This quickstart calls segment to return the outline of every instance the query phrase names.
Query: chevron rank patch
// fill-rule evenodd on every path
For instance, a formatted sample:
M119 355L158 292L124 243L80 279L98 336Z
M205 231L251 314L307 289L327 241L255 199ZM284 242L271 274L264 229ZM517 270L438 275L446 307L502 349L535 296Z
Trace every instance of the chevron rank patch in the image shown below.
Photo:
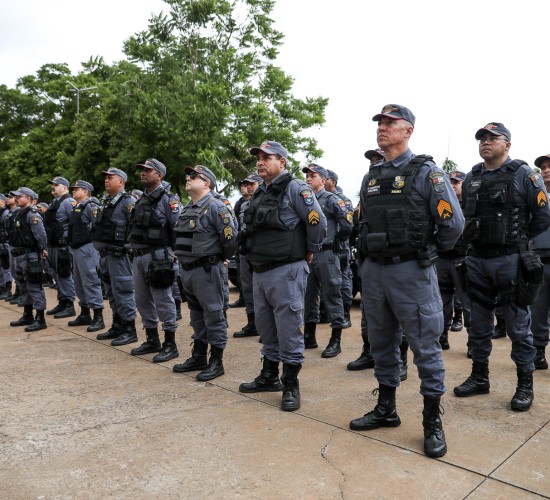
M452 207L451 206L449 202L443 199L442 199L438 201L437 210L440 218L443 220L450 219L453 215Z
M233 231L232 227L228 226L226 226L223 231L226 239L231 239L233 236Z
M317 225L320 221L320 216L318 212L314 210L313 210L309 212L308 217L308 223L311 225Z
M435 172L430 175L430 178L432 182L432 187L433 189L436 193L441 194L445 192L446 188L444 176L443 174L439 172Z
M544 191L539 191L539 193L537 195L537 205L542 208L543 207L547 206L548 202L547 199L547 197Z

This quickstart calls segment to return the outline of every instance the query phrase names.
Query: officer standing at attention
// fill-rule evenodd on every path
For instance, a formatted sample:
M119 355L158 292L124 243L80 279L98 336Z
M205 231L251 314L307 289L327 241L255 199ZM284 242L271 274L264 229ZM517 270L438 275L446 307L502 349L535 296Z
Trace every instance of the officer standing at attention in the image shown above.
M360 194L359 248L363 259L361 270L363 305L368 326L371 351L375 361L375 375L379 383L378 402L374 410L349 423L352 430L368 430L380 427L395 427L401 424L396 411L396 388L400 382L399 374L401 361L399 347L403 333L408 340L421 381L420 391L424 398L423 422L424 432L424 451L428 457L442 457L447 450L440 414L440 399L445 391L443 358L439 339L443 326L443 312L434 263L437 257L437 249L446 250L452 248L462 232L464 221L458 200L442 170L438 168L429 156L415 156L407 145L414 130L415 118L412 112L404 106L389 103L372 120L378 122L377 137L378 145L385 151L385 160L372 166L363 181Z
M73 274L76 292L81 306L81 313L73 320L68 322L68 326L79 326L88 325L87 332L95 332L105 328L103 317L103 297L100 278L98 274L99 262L99 252L94 248L89 231L97 214L98 206L92 201L91 194L94 188L91 184L83 180L78 180L71 188L73 196L77 203L72 212L69 220L68 235L68 241L73 253ZM91 308L94 313L93 320L90 313Z
M474 166L463 183L463 200L466 222L463 239L473 246L466 260L471 312L469 340L473 363L472 372L465 382L454 389L455 396L462 397L488 393L490 387L488 361L492 349L493 317L495 307L500 304L508 334L512 342L511 357L517 368L517 389L511 401L511 409L521 411L529 410L533 401L533 372L536 349L533 345L533 335L530 329L531 317L529 306L535 297L526 297L520 286L519 271L526 271L528 275L536 273L538 267L542 279L543 270L540 258L527 250L528 240L545 232L550 225L550 213L543 178L523 161L510 159L511 133L502 123L491 122L476 132L475 137L479 142L479 153L484 161Z
M137 165L141 170L141 182L144 187L143 195L136 203L130 220L127 239L130 254L133 255L133 270L136 305L146 332L146 341L139 347L131 350L131 355L141 355L155 352L152 362L164 362L179 356L175 339L175 333L177 328L176 307L172 292L175 275L174 255L172 247L172 229L179 217L181 210L180 199L168 189L169 185L165 187L162 182L166 174L166 166L156 158L146 159L144 164ZM164 342L161 347L158 329L159 320L164 331Z
M75 288L72 273L72 253L67 241L69 220L76 202L68 193L70 184L68 180L59 176L51 180L51 193L54 198L44 216L44 223L48 241L48 257L49 263L54 273L57 286L58 305L52 309L47 311L47 315L53 315L55 319L71 317L77 315L74 308Z
M304 318L304 301L307 282L308 264L326 236L327 221L312 190L307 184L293 176L287 169L288 153L282 145L273 141L265 141L261 146L250 149L250 153L257 157L256 166L258 174L264 181L255 192L245 216L246 232L244 243L246 250L246 258L253 268L254 307L256 322L263 344L261 351L264 358L262 371L253 382L240 384L239 391L245 393L283 390L281 409L285 411L294 411L300 408L300 396L298 374L304 360L304 338L300 329ZM283 374L279 381L279 364L282 360Z
M353 212L348 210L344 201L331 192L326 191L324 187L328 174L324 167L313 163L302 169L306 176L306 183L311 187L322 210L327 220L327 234L322 243L319 251L314 251L312 260L309 264L310 272L308 277L305 297L304 332L305 348L317 348L316 336L316 324L320 321L319 302L321 295L325 306L327 316L332 328L331 337L327 346L320 356L324 358L331 358L336 356L342 351L340 346L342 329L351 325L345 323L343 302L341 293L342 277L339 254L335 253L335 248L339 243L348 239L352 229Z
M353 275L350 266L350 247L349 240L350 235L345 240L339 241L334 250L336 255L340 258L342 280L341 291L343 302L344 311L345 327L352 327L350 314L354 296L353 293ZM346 208L351 215L352 223L353 219L354 209L352 201L344 194L342 189L338 184L338 176L334 171L327 169L328 176L325 182L325 190L336 195L341 200L344 202Z
M178 373L201 370L196 377L198 381L209 381L224 374L223 353L227 343L227 324L224 314L224 291L225 271L224 260L232 256L236 247L237 228L231 212L227 205L213 195L212 191L216 184L216 178L213 172L205 166L199 165L195 167L186 167L186 191L191 199L183 209L180 217L174 229L175 241L175 252L182 267L182 283L190 313L191 324L193 328L193 355L183 363L174 365L173 371ZM209 343L211 347L210 356L207 364L207 352Z
M0 300L5 299L11 294L12 277L10 270L10 251L8 243L9 239L9 235L6 229L5 220L8 216L10 212L7 203L8 199L5 195L0 193L0 284Z
M241 330L234 333L232 337L239 338L254 336L260 336L255 324L254 302L253 295L253 274L249 264L244 256L246 251L243 244L238 250L241 257L238 264L240 269L240 287L246 307L247 323ZM264 180L255 173L248 175L242 182L242 185L246 187L247 191L247 198L241 205L239 211L239 234L238 241L243 241L243 236L246 230L246 224L244 220L245 213L249 206L253 195L259 185Z
M550 228L535 237L532 244L532 248L540 257L541 261L544 266L544 281L536 301L531 306L531 328L533 335L533 343L537 351L534 363L535 370L548 369L548 363L544 353L549 341L550 318ZM550 154L538 157L535 161L535 165L540 168L547 193L550 189Z
M38 195L32 190L26 187L22 187L11 193L15 198L20 210L16 213L14 221L14 228L10 235L11 250L14 260L15 274L18 280L24 309L23 317L9 324L14 327L27 325L24 331L33 332L48 328L44 316L44 311L46 307L46 299L42 283L42 273L41 254L47 254L47 239L42 219L36 208L32 206L32 200L38 199ZM33 308L36 309L36 317L33 317Z
M106 171L102 172L105 177L105 190L107 194L103 198L93 225L91 235L94 246L100 253L100 266L101 278L113 315L113 323L111 328L106 332L98 334L96 338L102 340L113 339L111 345L124 345L138 341L135 325L136 309L134 294L134 284L130 260L125 247L127 228L136 199L124 190L128 174L117 168L110 168Z

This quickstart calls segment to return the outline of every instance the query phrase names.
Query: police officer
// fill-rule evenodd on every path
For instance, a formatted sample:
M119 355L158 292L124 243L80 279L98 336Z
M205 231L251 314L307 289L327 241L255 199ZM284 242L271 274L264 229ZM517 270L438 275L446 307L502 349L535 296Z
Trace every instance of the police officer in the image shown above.
M255 324L254 302L253 295L253 284L252 271L249 264L244 256L246 250L242 244L238 254L242 254L238 264L240 268L240 287L246 307L247 323L241 330L234 333L232 337L239 338L254 336L260 336ZM260 183L263 182L262 178L255 173L248 175L242 182L242 185L246 187L247 191L247 198L241 205L239 211L239 241L241 241L246 229L246 223L244 219L245 213L249 206L253 195Z
M484 161L474 166L463 183L463 199L466 222L463 238L473 246L465 260L467 268L471 313L469 340L473 363L472 372L465 382L454 389L455 396L462 397L488 393L490 387L488 362L492 347L493 315L495 306L500 303L512 345L511 358L516 364L518 381L516 391L511 401L511 409L521 411L529 409L533 401L533 372L536 353L530 328L531 317L528 304L533 302L519 288L520 277L517 271L525 269L530 274L539 267L542 278L542 263L534 261L535 254L526 252L528 240L541 234L550 227L550 215L546 191L542 177L521 160L512 160L509 156L511 133L502 123L491 122L476 132L475 137L479 142L479 153Z
M151 158L136 166L141 169L140 179L144 189L142 197L136 203L130 220L127 240L130 253L133 255L133 270L136 305L146 332L146 341L131 351L131 355L141 355L151 353L157 353L151 360L156 363L168 361L179 356L175 338L177 323L175 302L172 295L172 288L175 278L174 253L172 247L172 229L181 213L181 204L179 198L169 190L169 186L162 183L167 171L165 165L155 158ZM164 342L161 347L158 329L159 320L164 331Z
M468 301L467 297L462 291L456 266L463 262L467 253L468 245L464 242L463 238L459 238L453 248L449 250L439 250L436 265L439 287L443 303L444 321L444 325L442 333L440 337L440 343L443 350L448 350L450 346L448 338L448 333L453 321L453 297L458 297L465 313L465 322L467 330L470 322ZM454 171L449 176L452 187L460 203L462 197L462 184L465 178L466 174L459 171Z
M95 332L105 328L103 317L103 297L100 279L98 272L100 256L98 251L94 248L89 231L97 215L98 205L92 201L91 194L94 188L91 184L83 180L78 180L70 188L77 204L74 208L69 219L68 236L68 241L73 253L73 275L76 293L80 302L81 312L75 319L68 322L68 326L88 326L87 332ZM93 310L93 320L89 309Z
M7 204L8 199L5 195L0 193L0 299L6 299L11 293L12 278L10 270L10 251L8 243L9 239L9 235L6 229L5 220L9 214L9 208Z
M396 409L396 387L400 384L399 372L401 361L399 347L403 333L407 337L421 381L420 391L424 398L423 422L424 432L424 452L431 457L442 457L447 450L440 414L440 398L445 391L443 359L439 339L443 326L443 312L434 263L437 257L436 248L444 250L452 248L462 231L464 221L457 198L442 170L438 168L429 156L415 156L407 145L414 130L415 118L410 110L398 104L388 104L372 120L378 122L377 137L378 145L385 151L385 160L371 167L362 184L360 195L360 214L359 247L364 260L361 267L363 305L369 329L369 339L375 363L374 371L379 384L378 403L373 411L349 423L352 430L368 430L380 427L395 427L401 424Z
M227 343L227 325L224 313L224 289L225 271L224 260L233 255L236 247L237 228L231 212L224 202L214 197L212 191L216 185L216 178L213 172L205 166L199 165L195 167L186 167L186 191L190 197L190 201L183 209L180 217L174 229L175 237L175 251L182 269L182 283L190 313L191 324L193 328L193 351L191 357L181 364L174 365L173 371L178 373L201 370L196 377L198 381L209 381L224 374L223 353ZM207 364L207 352L209 343L211 347L210 356Z
M350 251L349 237L339 242L339 248L335 248L335 252L340 259L342 279L341 291L344 309L345 326L352 327L350 313L354 297L353 290L353 275L350 266L350 260L351 256ZM350 214L353 222L354 207L352 202L344 193L342 189L338 184L338 176L334 171L327 169L328 176L325 182L325 190L334 194L345 203L346 208Z
M327 170L321 166L313 163L302 169L306 176L306 182L312 189L327 220L327 234L322 243L319 251L314 251L312 260L309 265L310 273L308 277L305 297L304 332L305 348L313 348L317 347L315 334L316 326L320 319L319 314L319 300L322 295L328 319L332 328L331 337L327 346L320 356L330 358L337 356L341 351L341 336L343 328L351 326L344 321L344 309L341 292L342 280L342 275L340 258L334 248L341 247L340 242L346 241L351 233L353 212L348 210L345 202L332 193L325 190L324 186L328 175Z
M253 268L254 305L256 322L262 341L263 369L253 382L240 384L239 391L244 393L283 390L281 409L285 411L294 411L300 408L300 396L298 375L304 360L304 338L300 329L304 318L304 302L308 270L308 264L326 236L326 218L311 188L304 182L295 178L287 169L288 153L281 144L273 141L266 141L259 146L251 149L250 153L256 157L257 173L264 181L255 192L245 216L246 232L244 243L246 250L246 258ZM282 380L279 380L279 364L282 360L283 366Z
M8 248L10 248L9 261L9 269L12 280L15 284L15 287L13 295L10 290L5 300L11 304L21 305L22 298L21 297L18 280L15 274L15 260L11 252L11 247L9 243L10 237L9 237L13 232L15 228L14 218L20 208L17 204L15 196L11 192L6 195L7 200L7 204L9 211L7 215L5 215L4 222L5 231L8 236Z
M127 173L117 168L111 168L102 172L106 178L104 183L106 194L103 198L99 208L92 228L91 235L94 246L100 253L100 266L101 278L113 315L113 325L107 332L99 333L96 338L102 340L112 339L111 345L123 345L137 341L137 334L135 326L136 310L134 294L134 284L130 260L125 247L127 228L136 199L124 190L127 179Z
M137 202L143 195L143 191L142 191L138 189L133 189L135 190L132 190L131 194L136 200Z
M56 318L65 318L77 315L73 304L75 297L75 287L72 274L72 253L67 240L69 219L76 202L68 193L70 184L67 179L59 176L51 180L51 192L54 198L44 216L44 223L48 240L48 259L55 276L57 287L58 305L47 311L47 315L52 315Z
M15 274L18 278L24 310L23 316L9 325L14 327L27 325L24 331L33 332L48 328L44 316L44 311L46 307L46 298L42 285L43 273L40 256L42 253L46 253L47 240L42 218L32 204L32 200L36 200L38 196L34 191L26 187L20 187L19 189L11 193L16 199L17 204L20 208L14 219L14 229L10 234L11 252L14 258ZM36 316L33 318L33 308L36 309Z
M539 370L548 369L548 363L544 353L549 341L550 318L550 228L535 237L531 247L540 257L541 261L544 266L544 279L542 287L537 298L530 308L532 321L531 328L533 335L533 343L537 351L534 363L534 368ZM547 192L550 190L550 154L539 156L535 161L535 166L539 167Z

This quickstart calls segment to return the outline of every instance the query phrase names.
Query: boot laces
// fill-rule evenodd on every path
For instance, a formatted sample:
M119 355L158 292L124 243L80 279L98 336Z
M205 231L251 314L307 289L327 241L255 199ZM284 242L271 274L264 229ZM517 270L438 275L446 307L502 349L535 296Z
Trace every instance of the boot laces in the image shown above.
M441 420L439 417L444 415L445 413L443 406L440 404L436 405L431 405L427 410L424 420L424 424L426 432L430 435L434 434L438 434L442 429L442 425Z

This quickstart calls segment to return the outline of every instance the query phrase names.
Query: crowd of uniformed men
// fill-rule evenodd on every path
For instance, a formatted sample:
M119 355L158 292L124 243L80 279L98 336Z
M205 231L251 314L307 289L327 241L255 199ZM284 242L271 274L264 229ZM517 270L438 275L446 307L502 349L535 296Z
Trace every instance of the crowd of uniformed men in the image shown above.
M371 166L363 181L356 209L338 186L338 174L313 162L302 169L307 182L298 179L287 170L288 153L282 145L271 140L249 150L256 159L256 170L239 183L242 196L234 207L218 193L216 176L206 166L186 167L186 190L190 200L184 207L165 180L166 166L153 157L138 165L143 191L126 192L127 173L115 167L103 172L105 193L99 201L90 182L56 177L50 181L53 201L47 206L32 189L23 186L0 197L0 297L23 307L23 316L10 324L31 333L47 328L44 313L58 319L76 317L67 324L82 327L117 346L138 342L136 316L138 311L147 339L131 355L154 353L153 362L166 362L179 356L175 338L183 299L188 304L194 344L189 359L172 367L175 372L198 371L197 380L208 381L224 374L223 353L228 341L226 307L245 307L247 322L234 338L260 336L263 369L253 381L239 385L240 392L283 391L281 409L292 412L300 407L299 373L304 361L304 349L317 349L316 327L325 315L331 327L331 338L320 356L331 359L341 352L342 329L351 328L350 311L353 299L352 248L361 280L361 297L363 352L347 366L350 371L374 368L378 383L378 402L373 411L349 423L355 431L400 425L396 407L396 387L407 378L407 350L412 349L424 399L423 421L425 454L440 458L448 450L440 416L440 399L445 391L442 350L449 349L448 330L460 331L463 311L472 370L465 382L453 389L457 397L488 393L492 339L508 334L517 371L517 387L511 402L512 410L529 410L534 398L533 369L548 369L545 353L550 327L550 215L546 188L550 187L550 154L534 160L541 173L535 172L523 161L510 159L511 133L502 123L490 122L475 133L482 161L467 174L458 170L447 175L426 155L414 155L407 145L415 126L415 115L403 105L388 104L376 115L378 148L364 153ZM236 303L228 304L228 259L236 254L241 294ZM57 288L58 305L46 311L45 285ZM108 330L103 319L104 298L108 300L114 321ZM74 310L75 297L79 300L80 312Z

